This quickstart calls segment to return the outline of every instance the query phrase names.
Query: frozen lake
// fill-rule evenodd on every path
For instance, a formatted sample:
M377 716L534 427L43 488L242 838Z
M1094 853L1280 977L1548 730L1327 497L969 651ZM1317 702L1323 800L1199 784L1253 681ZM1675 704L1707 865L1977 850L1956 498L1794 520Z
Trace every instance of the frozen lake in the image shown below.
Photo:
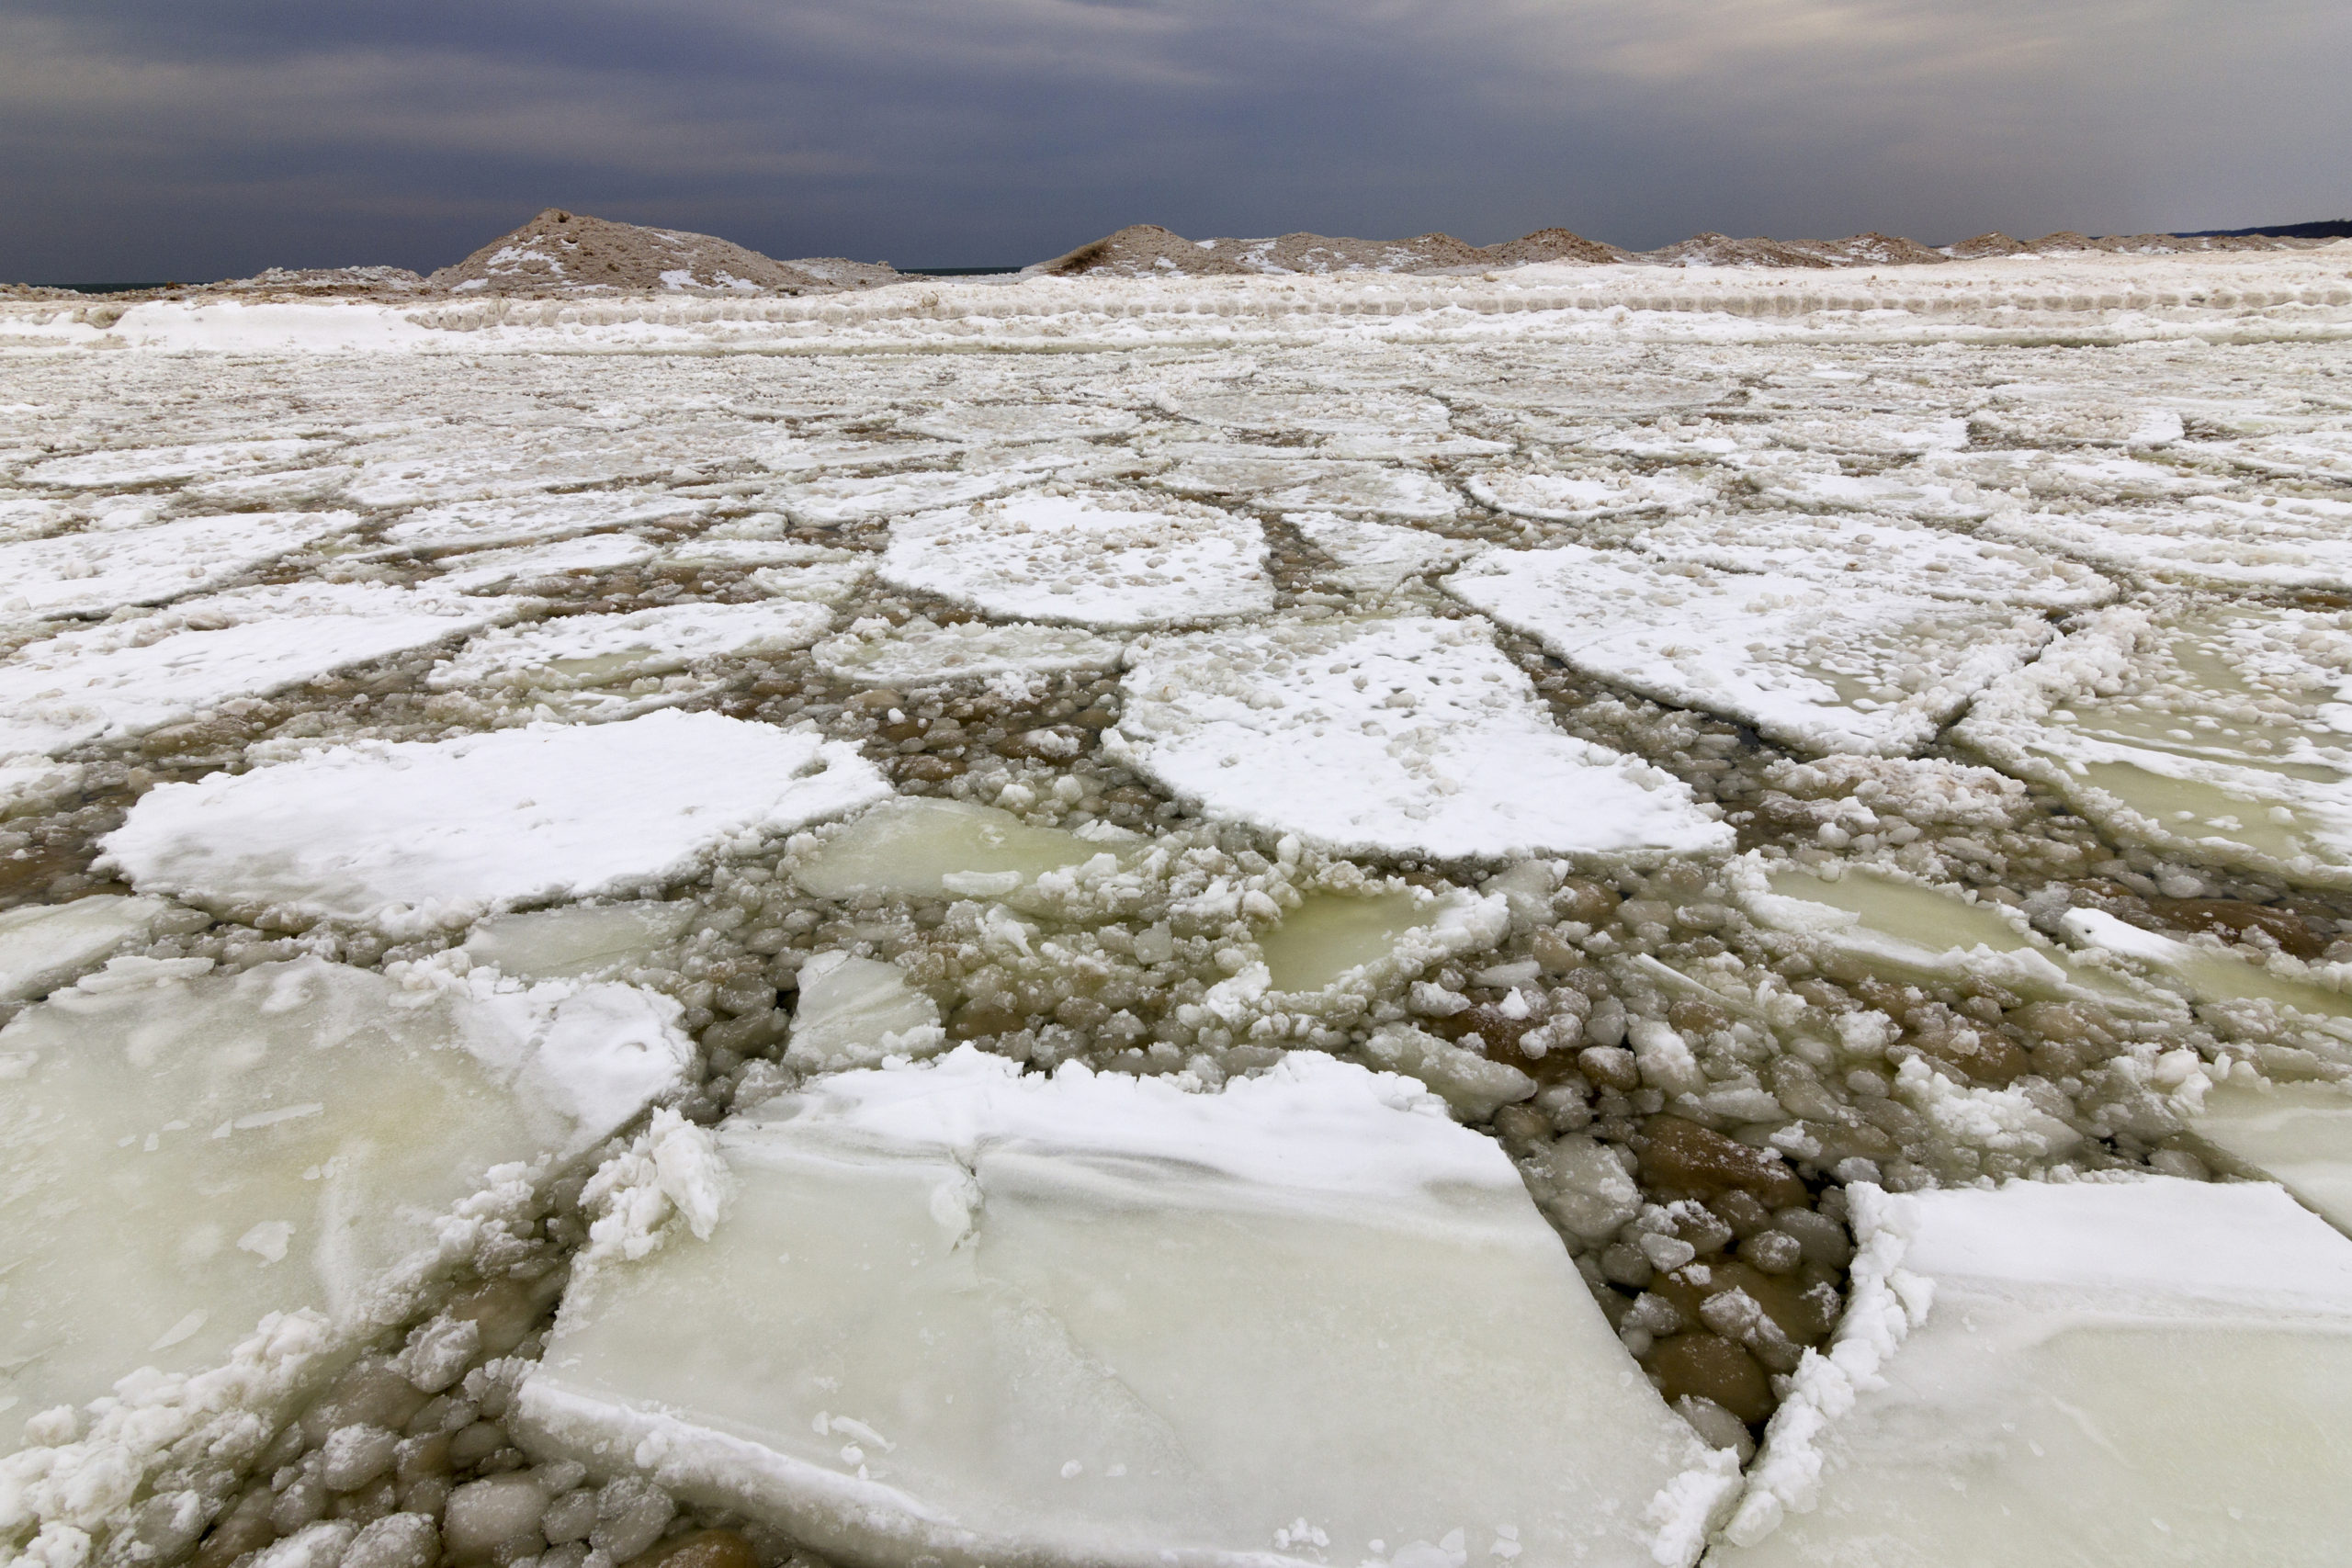
M276 1568L1054 1565L2332 1562L2352 1454L2352 243L2290 254L2047 257L1834 271L1542 265L1482 275L908 282L833 298L0 306L0 1541L31 1563Z

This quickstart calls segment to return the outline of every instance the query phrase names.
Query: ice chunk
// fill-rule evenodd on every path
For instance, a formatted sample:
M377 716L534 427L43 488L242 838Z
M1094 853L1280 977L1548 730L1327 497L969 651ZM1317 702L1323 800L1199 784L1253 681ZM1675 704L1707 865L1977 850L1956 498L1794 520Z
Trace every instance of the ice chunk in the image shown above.
M980 897L1026 908L1037 907L1037 880L1057 872L1074 871L1102 856L1116 864L1119 846L1059 829L1027 825L1009 812L972 803L922 797L893 797L869 807L813 852L796 859L790 870L795 883L822 898L846 898L864 894L936 898Z
M88 1402L142 1365L174 1374L218 1365L272 1313L319 1314L331 1344L347 1348L404 1315L437 1275L527 1201L532 1183L582 1154L679 1082L693 1052L669 999L627 987L406 987L381 975L308 958L247 971L62 991L0 1029L0 1055L18 1065L4 1157L13 1201L0 1210L9 1290L0 1341L6 1402L20 1413ZM16 1448L14 1423L0 1422L0 1448Z
M677 941L695 919L693 905L639 901L605 906L573 906L494 917L477 925L462 944L468 956L510 976L531 980L613 977L625 968L641 964Z
M650 522L679 523L703 515L713 503L651 489L518 496L513 499L466 501L415 510L384 532L386 543L410 549L466 548L559 540ZM365 485L354 484L352 494L362 500L369 499Z
M1467 1555L1629 1568L1688 1562L1697 1546L1653 1540L1659 1494L1704 1506L1724 1481L1630 1363L1503 1153L1401 1080L1304 1053L1213 1094L1068 1066L1049 1078L966 1046L929 1066L839 1075L722 1125L718 1138L739 1190L707 1242L676 1231L647 1259L594 1267L575 1282L546 1358L521 1388L513 1419L537 1443L607 1472L640 1463L668 1488L765 1518L815 1550L849 1561L1115 1565L1464 1562Z
M1319 891L1309 894L1258 940L1271 990L1286 993L1285 1005L1306 1005L1308 995L1338 989L1374 990L1444 958L1493 946L1508 934L1510 916L1504 899L1453 889L1442 895L1408 886L1396 891L1358 895Z
M23 813L48 810L75 795L82 788L86 774L81 766L39 762L0 763L0 819Z
M756 589L774 597L831 604L847 600L874 571L872 556L844 554L842 558L825 561L761 568L752 572L748 581Z
M22 478L32 484L85 489L142 486L254 472L299 463L332 450L337 443L321 439L282 437L141 448L104 450L52 458L28 468Z
M2277 1181L2340 1230L2352 1234L2352 1094L2336 1085L2226 1083L2211 1089L2189 1128L2222 1166Z
M444 568L434 585L466 592L479 592L517 581L613 570L647 562L656 555L655 547L633 534L612 533L560 540L554 543L477 551L444 558L437 563Z
M1439 1097L1465 1122L1488 1121L1502 1106L1530 1098L1537 1091L1534 1080L1513 1066L1498 1063L1405 1022L1383 1026L1363 1044L1363 1054L1377 1066L1419 1081Z
M2007 543L1977 539L1894 517L1765 515L1743 513L1704 514L1652 525L1639 535L1638 548L1663 562L1690 562L1721 570L1815 580L1843 592L1860 588L2045 610L2087 608L2115 597L2115 586L2088 568Z
M2198 858L2253 867L2304 881L2352 884L2352 617L2344 613L2235 604L2220 607L2120 606L2101 613L2052 646L2040 660L1988 691L1956 731L1957 738L2005 770L2052 787L2075 809L2118 836Z
M1531 637L1577 668L1666 703L1704 708L1747 722L1771 738L1813 752L1916 753L1984 686L2018 668L2051 634L2046 621L2030 613L1951 603L1880 587L1844 588L1776 572L1722 572L1570 545L1543 550L1488 552L1444 581L1450 592Z
M130 942L144 940L170 906L161 899L101 895L61 905L27 907L0 912L0 1004L33 1000L69 982Z
M2216 1185L2154 1179L1888 1196L1851 1188L1860 1243L1852 1304L1828 1357L1809 1352L1750 1472L1750 1487L1709 1563L1729 1568L1851 1562L1901 1568L2030 1562L2055 1568L2107 1568L2116 1563L2330 1563L2352 1526L2352 1495L2339 1484L2352 1401L2352 1245L2270 1184Z
M685 701L713 686L700 669L723 659L785 652L808 646L830 628L831 612L820 604L777 600L738 604L687 603L629 613L555 617L478 637L453 657L437 664L425 682L434 690L510 693L514 702L560 718L608 720Z
M1340 563L1339 570L1326 575L1334 585L1361 592L1385 592L1414 577L1433 577L1453 568L1485 547L1477 542L1453 539L1417 529L1391 525L1344 520L1327 512L1287 514L1286 518L1307 542Z
M310 678L465 634L512 615L512 603L501 600L455 601L383 585L309 583L232 592L184 602L157 614L64 634L32 644L0 665L0 756L52 753L96 741L120 740L193 717L231 698L273 693Z
M1116 668L1125 643L1075 628L1023 623L1001 626L972 621L942 626L918 615L894 627L879 617L858 621L844 634L819 644L814 650L819 666L831 675L883 686L913 687L1006 674L1045 674L1068 670Z
M915 989L895 964L829 951L811 957L799 971L797 998L785 1057L790 1066L808 1072L873 1066L892 1056L918 1057L936 1053L947 1043L938 1007L932 998Z
M1474 476L1465 482L1471 496L1497 511L1540 520L1566 522L1646 512L1681 513L1712 498L1713 489L1694 478L1595 468L1569 476L1505 470Z
M203 517L140 527L93 530L55 537L0 545L0 621L105 614L125 604L160 603L214 587L320 538L355 527L360 519L349 512L327 512Z
M1447 857L1713 851L1729 847L1731 831L1699 812L1684 785L1655 769L1557 730L1523 674L1495 649L1483 624L1416 618L1278 623L1241 630L1148 637L1131 649L1123 720L1103 738L1109 753L1210 811L1276 832L1297 832L1342 853L1426 853Z
M2009 513L1993 518L1979 532L2069 554L2113 570L2193 587L2226 589L2340 589L2352 585L2352 502L2314 497L2254 499L2219 496L2195 498L2185 507L2100 508L2064 513Z
M1105 498L1033 496L989 505L927 513L894 524L880 574L894 583L974 605L989 614L1115 628L1267 613L1272 606L1272 587L1262 570L1265 545L1259 526L1212 509L1168 503L1162 510L1118 510Z
M811 481L784 493L780 500L795 521L808 525L830 527L902 515L996 497L1035 481L1036 476L1014 471L998 470L977 472L915 471L873 477L831 477Z
M2099 909L2076 908L2060 918L2061 930L2081 947L2116 956L2161 983L2168 983L2202 1004L2257 1003L2257 1013L2275 1007L2287 1012L2286 1021L2315 1028L2340 1040L2352 1041L2352 998L2290 957L2280 954L2266 963L2209 936L2194 943L2138 928Z
M847 745L706 713L662 712L619 724L577 727L537 725L427 743L368 743L315 751L295 761L153 789L103 846L137 887L239 908L274 906L312 916L371 920L398 931L466 922L489 909L529 900L603 896L658 885L689 872L738 837L790 829L854 809L888 793L882 777Z
M1261 505L1279 509L1315 509L1345 515L1374 515L1434 522L1452 517L1461 509L1458 496L1437 477L1420 470L1381 466L1330 463L1300 481L1261 496Z
M1013 404L951 404L901 420L899 428L913 434L956 442L991 443L1089 438L1128 434L1140 426L1140 417L1126 410L1026 400Z

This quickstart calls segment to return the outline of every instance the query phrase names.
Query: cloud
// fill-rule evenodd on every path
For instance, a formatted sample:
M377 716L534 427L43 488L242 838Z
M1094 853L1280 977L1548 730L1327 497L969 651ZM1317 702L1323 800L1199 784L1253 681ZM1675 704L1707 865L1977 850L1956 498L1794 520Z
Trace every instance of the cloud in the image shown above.
M1032 260L1130 220L1205 234L1301 228L1380 235L1443 228L1488 241L1555 221L1628 244L1655 244L1703 228L1791 233L1883 227L1943 241L1986 227L2110 231L2331 216L2346 203L2329 154L2352 130L2334 67L2352 51L2352 8L2308 0L409 0L14 3L0 22L0 206L21 217L0 232L0 276L210 276L334 260L440 265L546 204L720 232L776 254L882 254L907 265Z

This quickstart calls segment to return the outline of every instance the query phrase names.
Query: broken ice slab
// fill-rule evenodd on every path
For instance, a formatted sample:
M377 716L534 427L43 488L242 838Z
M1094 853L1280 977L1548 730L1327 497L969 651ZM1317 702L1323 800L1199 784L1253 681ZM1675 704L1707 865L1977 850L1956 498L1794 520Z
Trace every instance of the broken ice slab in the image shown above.
M1713 499L1714 489L1691 478L1595 468L1566 475L1507 470L1476 475L1464 481L1470 495L1498 512L1542 521L1572 522L1653 512L1679 513Z
M1505 858L1575 853L1708 852L1730 848L1732 832L1700 811L1683 784L1654 768L1559 730L1525 674L1495 648L1484 623L1421 617L1278 622L1238 630L1144 638L1130 650L1124 716L1102 742L1111 755L1211 814L1244 821L1273 834L1295 832L1340 852Z
M1460 499L1441 479L1418 469L1330 462L1298 482L1259 496L1259 503L1272 509L1320 510L1344 515L1368 515L1429 522L1452 518L1460 509Z
M270 1313L316 1313L315 1354L345 1348L410 1311L417 1292L529 1200L530 1184L589 1149L679 1081L693 1054L672 1000L623 986L493 988L482 982L402 983L311 957L229 976L205 975L209 961L125 959L17 1016L0 1034L11 1112L0 1158L14 1201L0 1209L0 1250L11 1262L0 1343L0 1450L13 1449L25 1416L64 1403L80 1406L141 1366L178 1374L221 1364Z
M0 664L0 756L53 753L93 742L126 739L199 716L225 700L271 694L311 678L477 630L514 613L512 600L457 600L372 583L305 583L232 592L184 602L155 614L66 633L31 644Z
M470 593L491 590L518 580L529 581L576 573L594 573L639 565L651 559L657 551L650 543L632 534L612 533L506 548L481 550L440 558L435 564L444 570L432 582L437 587Z
M981 506L933 512L894 523L879 572L891 582L967 604L991 615L1117 628L1262 614L1273 606L1272 584L1263 572L1266 545L1258 525L1208 507L1167 501L1153 510L1125 509L1117 496L1025 496Z
M639 524L661 523L682 524L707 513L713 503L651 489L516 496L510 499L465 501L413 511L385 532L385 542L406 550L474 548L501 545L541 544ZM362 483L354 483L353 495L367 500Z
M1338 569L1322 576L1334 586L1360 592L1383 592L1400 587L1408 578L1439 576L1486 547L1480 541L1453 539L1418 529L1385 524L1347 520L1327 512L1287 513L1284 520L1295 525L1308 543L1339 563Z
M859 620L844 634L816 645L815 660L828 674L876 686L915 688L961 680L1043 675L1071 670L1116 668L1125 644L1076 628L1023 623L999 626L975 620L942 626L919 615L893 627L878 616Z
M612 1473L640 1464L679 1495L744 1510L841 1562L1124 1565L1523 1562L1651 1567L1689 1562L1726 1477L1630 1363L1506 1157L1406 1081L1305 1053L1214 1094L1069 1066L1049 1078L966 1046L927 1066L842 1074L722 1124L716 1138L736 1190L707 1241L676 1230L641 1262L594 1262L576 1279L545 1359L519 1393L514 1418L533 1443Z
M2352 1489L2342 1484L2352 1441L2352 1244L2271 1184L2213 1185L2157 1178L1886 1196L1869 1187L1850 1189L1860 1244L1850 1309L1827 1358L1810 1353L1770 1426L1744 1497L1709 1568L1794 1568L1849 1562L1878 1568L2083 1568L2257 1562L2293 1568L2336 1563L2352 1531Z
M983 899L1033 911L1046 908L1063 882L1115 872L1138 840L1127 834L1099 838L1024 823L1010 812L972 803L922 797L892 797L870 807L810 852L797 854L788 865L793 881L805 891L825 898L847 898L866 893L906 897Z
M1815 753L1850 751L1886 756L1915 754L1985 685L2018 668L2051 635L2046 621L2031 613L1950 602L1880 586L1842 587L1776 572L1728 572L1571 545L1540 550L1488 552L1444 581L1443 587L1585 672L1668 704L1702 708L1746 722L1773 739Z
M1447 957L1492 947L1508 934L1510 916L1503 899L1453 889L1442 896L1417 886L1365 893L1310 892L1257 940L1271 990L1286 994L1287 1004L1309 1006L1314 996L1340 989L1371 992Z
M2230 590L2324 590L2352 587L2352 502L2312 497L2198 497L2184 507L2098 508L2067 513L2004 513L1986 522L1979 533L2066 553L2117 572L2188 587Z
M2352 1234L2352 1095L2341 1085L2232 1082L2214 1086L2205 1096L2199 1112L2190 1120L2190 1134L2223 1168L2276 1181L2342 1231Z
M2183 993L2201 1007L2236 1012L2291 1032L2313 1031L2337 1041L2352 1043L2352 998L2337 988L2342 974L2336 965L2308 965L2283 953L2262 958L2208 934L2191 942L2143 930L2098 909L2076 908L2060 918L2061 929L2077 946L2122 961L2121 966L2148 976L2154 983Z
M320 457L337 445L329 439L282 437L123 449L108 449L54 457L33 465L19 477L26 482L43 486L85 489L127 488L222 477L274 469Z
M361 519L352 512L241 513L119 528L96 529L57 537L0 545L0 624L59 616L107 614L122 605L161 603L222 584L236 576L330 535L355 528Z
M1897 517L1710 513L1652 525L1636 536L1637 549L1665 563L1690 562L1730 571L1766 573L1814 580L1844 591L1860 588L2045 610L2087 608L2115 598L2115 586L2088 567L2004 542L1978 539Z
M1898 874L1846 866L1834 879L1788 864L1770 866L1751 857L1740 869L1742 907L1762 927L1807 936L1884 977L1909 984L1946 983L1970 976L1989 979L2018 994L2059 1000L2082 1000L2136 1015L2175 1012L2165 995L2106 966L2086 963L2037 934L2021 915L1954 887L1913 881Z
M614 977L626 968L644 965L674 943L694 921L696 911L693 904L634 901L603 906L577 905L493 917L476 925L462 945L469 957L513 977L533 980Z
M541 724L431 743L373 741L312 751L298 761L153 789L132 807L123 827L101 840L108 860L141 891L171 893L200 904L368 921L401 931L466 923L492 910L532 900L604 897L653 888L696 870L725 847L846 813L888 794L883 778L849 746L712 714L664 711L620 723L572 727Z
M741 604L689 603L629 613L560 616L482 636L435 667L425 683L435 690L502 695L530 712L544 708L553 717L607 721L684 701L713 686L705 667L727 659L786 652L808 646L830 628L831 612L820 605L782 599Z
M1016 440L1030 441L1093 438L1128 434L1140 426L1141 417L1127 410L1024 400L1017 403L999 404L950 403L900 419L899 428L911 434L953 442L991 444Z
M2055 789L2076 810L2124 842L2308 882L2352 884L2352 614L2239 604L2112 607L2052 645L2040 660L1988 689L1955 730L1956 738L2004 770Z
M914 471L872 477L830 477L815 479L777 493L776 498L797 523L814 526L835 527L993 498L1035 481L1036 476L1001 470L995 472Z
M947 1043L936 1001L910 984L904 972L894 964L835 951L815 954L798 970L797 995L786 1053L786 1063L804 1073L876 1066L890 1057L918 1057L935 1054Z
M157 898L99 895L60 905L25 907L0 912L0 1003L21 1002L37 998L71 981L130 942L145 940L170 906Z

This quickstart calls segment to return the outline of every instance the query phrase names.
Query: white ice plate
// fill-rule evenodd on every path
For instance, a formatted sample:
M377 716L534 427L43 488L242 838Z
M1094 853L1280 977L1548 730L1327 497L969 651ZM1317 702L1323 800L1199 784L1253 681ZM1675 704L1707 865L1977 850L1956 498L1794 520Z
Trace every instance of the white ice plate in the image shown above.
M943 626L919 615L895 626L876 616L854 623L845 634L816 645L815 657L820 667L831 674L878 686L920 687L960 680L1044 675L1069 670L1116 668L1125 644L1076 628L1017 622L1006 626L970 621Z
M710 502L672 495L660 490L634 489L517 496L511 499L465 501L414 510L385 532L387 543L406 548L464 548L560 540L641 523L685 521L710 510Z
M1336 587L1367 592L1389 592L1414 577L1434 577L1455 567L1486 547L1477 541L1454 539L1411 527L1342 518L1326 511L1286 514L1285 518L1309 544L1340 564L1324 578Z
M471 593L495 588L514 581L611 570L644 563L655 556L655 547L632 534L618 533L586 536L550 543L478 551L443 558L438 564L446 569L434 581L435 585Z
M160 603L213 587L320 538L355 527L360 518L348 512L246 513L81 533L0 546L0 622L106 613L126 604Z
M576 1278L546 1358L520 1392L514 1418L535 1442L610 1472L639 1466L682 1495L746 1510L842 1562L1214 1568L1368 1561L1424 1568L1475 1560L1654 1567L1688 1562L1727 1477L1627 1360L1508 1159L1408 1082L1305 1053L1213 1094L1068 1066L1049 1079L966 1046L928 1066L842 1074L723 1124L718 1139L735 1191L707 1241L676 1230L643 1262L593 1264Z
M1558 853L1699 852L1729 848L1731 830L1699 812L1686 786L1653 767L1559 731L1525 675L1495 648L1482 622L1409 618L1279 622L1244 629L1143 638L1131 650L1122 722L1103 737L1107 752L1208 811L1274 832L1296 832L1339 852L1503 858Z
M2011 1185L1894 1197L1852 1188L1860 1244L1850 1308L1827 1357L1810 1352L1770 1428L1743 1499L1710 1568L2142 1568L2238 1563L2317 1568L2338 1562L2352 1528L2352 1491L2340 1483L2352 1431L2352 1244L2271 1184L2212 1185L2156 1178L2116 1182Z
M658 886L691 871L735 839L791 829L857 808L889 793L882 777L848 745L711 714L663 711L618 724L574 727L536 725L429 743L368 743L314 751L295 761L153 789L133 807L123 827L103 840L109 860L139 887L238 908L277 906L313 916L368 920L401 931L464 923L489 910L528 900L606 896Z
M57 1404L83 1405L139 1368L186 1375L229 1362L270 1314L311 1314L310 1354L330 1355L392 1323L544 1179L677 1086L693 1053L671 999L623 986L513 987L450 982L411 988L380 975L309 958L216 976L206 962L124 959L17 1017L0 1034L11 1111L0 1155L14 1200L0 1210L0 1249L11 1265L0 1337L0 1450L14 1449L25 1416Z
M162 899L99 895L60 905L22 907L0 912L0 1004L36 999L72 979L131 942L145 939L169 906Z
M628 613L554 617L476 637L456 655L436 664L425 682L431 689L499 695L527 709L545 707L553 717L614 719L682 701L711 686L699 674L715 660L794 650L809 645L831 627L831 612L820 604L777 599L737 604L688 603Z

